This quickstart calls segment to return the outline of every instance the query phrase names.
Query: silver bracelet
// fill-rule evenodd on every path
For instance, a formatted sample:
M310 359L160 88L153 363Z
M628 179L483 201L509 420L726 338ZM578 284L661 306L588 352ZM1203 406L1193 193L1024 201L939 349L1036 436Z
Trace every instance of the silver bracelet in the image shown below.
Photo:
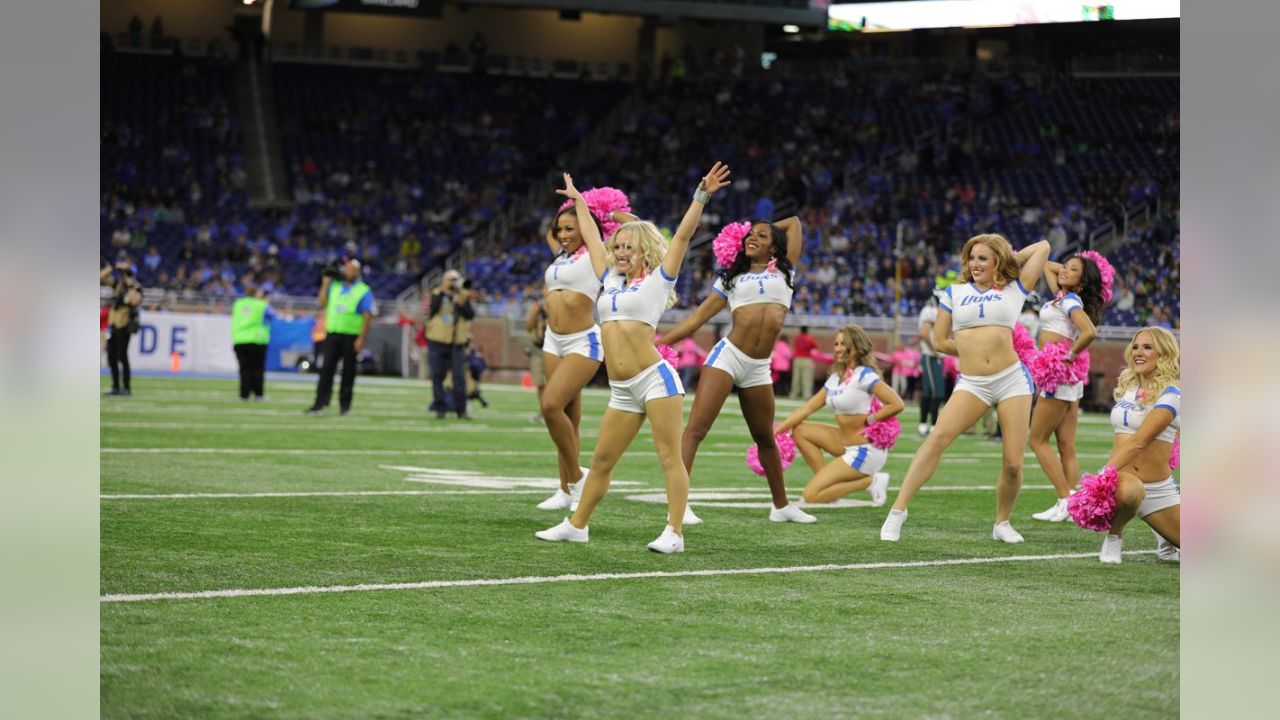
M694 201L704 205L708 203L710 198L710 193L704 190L700 186L694 190L693 199Z

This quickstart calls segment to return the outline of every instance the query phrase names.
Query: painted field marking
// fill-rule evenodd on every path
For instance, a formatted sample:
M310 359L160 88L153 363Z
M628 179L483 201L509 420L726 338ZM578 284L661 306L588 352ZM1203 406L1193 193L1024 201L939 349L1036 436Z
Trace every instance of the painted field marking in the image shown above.
M125 603L167 600L208 599L266 596L310 595L334 593L440 589L467 587L525 585L594 581L781 574L955 566L1071 559L1097 558L1097 552L1042 555L1030 555L921 561L815 565L782 567L739 568L623 573L606 573L582 575L530 576L504 578L348 585L208 590L204 591L119 594L100 595L100 603ZM1124 555L1155 554L1155 550L1123 551Z

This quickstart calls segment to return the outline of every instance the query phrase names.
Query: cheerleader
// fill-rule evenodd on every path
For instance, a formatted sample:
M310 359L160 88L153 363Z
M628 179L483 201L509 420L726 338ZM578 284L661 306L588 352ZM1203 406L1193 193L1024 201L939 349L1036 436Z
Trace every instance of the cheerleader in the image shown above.
M888 450L872 445L863 433L872 424L889 419L902 411L905 405L898 393L882 381L875 362L871 340L861 326L851 325L838 330L834 344L834 361L826 383L802 406L791 413L775 432L779 434L792 430L797 447L815 475L803 490L803 499L809 503L829 503L854 492L869 490L873 506L882 506L886 500L889 475L880 471L888 460ZM836 415L836 425L803 422L824 405L829 406ZM870 413L872 397L879 399L883 406L874 413ZM825 465L823 451L837 457Z
M735 223L723 229L715 241L719 270L711 292L696 311L659 339L658 344L672 344L692 334L728 304L733 322L729 334L714 346L705 362L690 415L682 436L682 455L687 472L691 472L699 445L707 435L735 385L738 389L739 404L769 484L772 500L770 521L811 523L817 519L788 501L780 455L774 439L775 398L770 359L793 296L793 268L802 251L803 233L799 218L793 216L775 224L765 221ZM793 373L793 382L802 382L801 373ZM691 524L702 521L691 515L685 522Z
M906 519L908 506L918 490L933 476L943 452L990 408L995 406L1002 430L1003 464L997 481L995 521L992 538L1007 543L1022 543L1023 537L1008 523L1022 480L1023 453L1026 446L1031 402L1034 387L1028 371L1014 351L1012 333L1026 297L1042 273L1051 246L1042 240L1015 253L1006 239L998 234L981 234L970 239L961 252L962 270L960 282L948 286L939 301L933 344L940 353L959 356L960 377L935 426L913 458L893 506L880 531L881 540L897 542Z
M1137 332L1125 353L1126 367L1120 374L1115 392L1116 402L1110 415L1115 436L1106 469L1116 470L1115 510L1099 556L1102 563L1117 564L1121 562L1122 538L1125 526L1136 514L1157 533L1157 552L1162 559L1179 561L1180 535L1180 493L1170 472L1170 458L1180 425L1180 351L1175 337L1165 328L1147 327Z
M688 493L688 474L681 460L680 438L684 389L674 368L659 355L654 343L654 331L663 312L674 304L676 280L690 241L699 224L704 206L714 192L728 185L729 169L717 162L699 184L690 206L668 245L654 223L638 221L624 223L613 235L604 276L604 290L597 301L611 394L600 428L600 434L577 510L559 525L534 534L542 541L588 542L588 521L608 489L613 469L648 417L657 454L664 472L669 507L667 527L647 548L658 553L684 552L682 528ZM580 207L584 203L566 172L564 190L558 191L573 198Z
M1040 390L1040 396L1033 410L1030 427L1030 445L1041 467L1055 488L1058 499L1052 507L1031 516L1040 521L1059 522L1068 519L1067 502L1071 486L1080 474L1076 443L1079 402L1083 396L1085 379L1075 382L1057 382L1086 350L1096 336L1106 303L1110 298L1109 277L1105 280L1099 262L1082 254L1070 257L1063 263L1047 262L1044 275L1054 299L1042 305L1039 312L1039 345L1042 350L1053 343L1064 344L1070 348L1059 360L1047 359L1061 366L1040 371L1040 362L1032 365L1033 378ZM1056 435L1058 453L1054 452L1049 443L1051 435ZM1089 253L1104 262L1096 253Z

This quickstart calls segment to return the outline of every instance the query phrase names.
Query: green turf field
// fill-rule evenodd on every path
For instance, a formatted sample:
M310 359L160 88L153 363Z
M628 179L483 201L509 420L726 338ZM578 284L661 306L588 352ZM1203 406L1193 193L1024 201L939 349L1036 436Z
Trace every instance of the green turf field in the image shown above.
M528 421L537 404L532 391L490 385L473 422L428 419L429 389L417 382L359 379L352 414L305 417L315 382L268 379L266 404L238 400L235 381L137 377L133 397L101 399L101 710L105 718L770 718L1175 717L1179 711L1179 567L1155 560L1153 534L1138 520L1128 527L1124 565L1103 567L1096 559L1102 536L1070 525L1036 522L1028 516L1051 505L1054 495L1030 452L1014 524L1027 541L1013 547L990 540L999 446L977 436L962 437L913 504L901 543L882 543L877 534L887 508L871 508L864 492L838 507L808 508L817 524L769 523L767 486L745 466L746 430L733 398L697 458L690 501L706 524L686 529L686 553L668 556L645 551L664 526L661 473L645 429L617 469L613 489L592 520L590 544L544 543L532 536L566 514L534 508L556 486L553 448L543 426ZM1100 466L1111 443L1106 417L1084 417L1078 444L1084 469ZM916 447L917 410L909 406L889 465L891 499ZM582 463L588 464L607 395L591 389L585 399ZM799 458L786 477L796 497L810 474ZM209 596L165 598L160 594L209 592ZM275 589L282 594L218 592ZM797 404L781 401L779 419Z

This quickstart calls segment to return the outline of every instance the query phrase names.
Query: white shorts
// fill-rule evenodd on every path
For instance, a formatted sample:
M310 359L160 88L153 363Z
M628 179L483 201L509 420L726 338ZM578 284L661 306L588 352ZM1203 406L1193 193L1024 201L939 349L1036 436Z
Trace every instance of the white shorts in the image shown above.
M1082 381L1078 383L1058 385L1055 391L1042 390L1040 396L1044 398L1053 399L1068 402L1076 402L1082 399L1085 385Z
M1151 514L1180 504L1180 495L1179 490L1172 477L1163 481L1152 483L1143 483L1146 494L1138 510L1138 514L1140 518Z
M989 406L994 406L1006 399L1021 396L1029 396L1035 394L1035 386L1026 367L1020 363L1016 363L1005 370L995 374L982 376L960 374L953 391L965 391L976 396Z
M873 475L884 467L888 458L888 451L867 443L847 446L841 459L853 469L866 475Z
M627 412L642 414L646 412L645 407L648 401L679 395L685 395L685 391L678 375L669 363L664 360L644 370L631 379L624 381L609 381L611 393L608 407Z
M600 328L598 324L586 330L577 333L561 335L548 329L545 334L542 351L561 357L571 354L577 354L598 362L603 361L604 355L600 337Z
M755 359L745 354L727 339L723 337L711 350L704 365L716 368L729 374L734 385L740 388L746 388L773 384L770 364L771 358Z

